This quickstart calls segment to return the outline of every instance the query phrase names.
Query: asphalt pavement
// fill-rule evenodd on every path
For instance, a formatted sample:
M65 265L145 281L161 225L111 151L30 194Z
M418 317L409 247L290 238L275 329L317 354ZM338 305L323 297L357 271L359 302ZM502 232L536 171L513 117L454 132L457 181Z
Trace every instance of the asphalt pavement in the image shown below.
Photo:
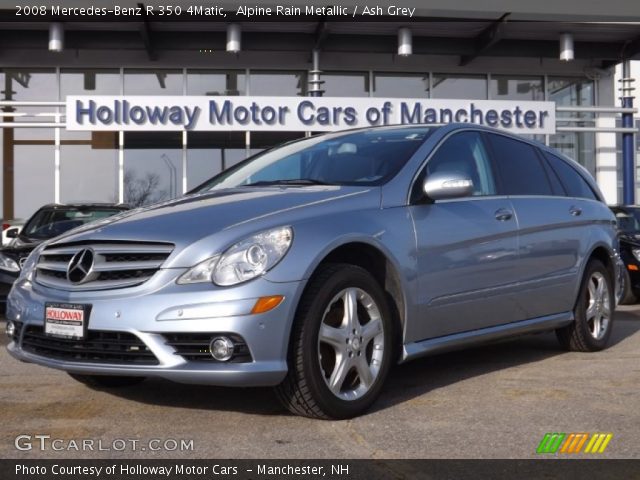
M421 359L394 368L378 402L367 415L348 421L320 421L296 417L283 410L271 389L237 389L182 385L160 380L148 380L138 386L109 391L94 391L70 378L65 373L13 360L1 347L0 351L0 458L335 458L535 458L538 445L547 432L613 433L613 437L603 454L581 456L608 458L640 458L640 307L622 307L618 312L610 348L598 353L568 353L560 349L553 334L530 335L509 341ZM82 441L92 441L93 449L83 448ZM17 442L24 450L16 449L17 436L26 435ZM175 447L184 439L185 451ZM3 333L2 347L8 343Z

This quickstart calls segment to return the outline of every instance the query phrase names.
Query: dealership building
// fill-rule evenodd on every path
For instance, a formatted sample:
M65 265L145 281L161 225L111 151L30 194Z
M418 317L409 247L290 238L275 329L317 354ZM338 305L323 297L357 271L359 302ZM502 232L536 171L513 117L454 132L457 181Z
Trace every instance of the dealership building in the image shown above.
M506 128L557 148L586 167L596 178L609 204L622 201L624 179L636 186L635 166L623 175L623 143L638 153L635 113L620 97L630 98L640 56L640 11L635 1L621 0L602 2L513 1L403 0L401 8L389 12L387 3L364 17L356 0L344 0L333 10L319 8L338 2L317 0L313 16L305 14L306 1L290 0L278 15L276 2L259 0L251 3L272 11L238 12L239 2L194 3L209 9L189 12L191 2L175 1L171 14L133 0L95 2L102 10L57 12L24 10L18 16L14 5L0 1L0 83L2 202L3 218L25 218L44 203L77 201L147 203L179 196L214 174L271 145L322 131L372 124L420 121L437 124L458 120ZM65 7L90 7L90 1L62 1ZM126 16L113 8L129 7Z

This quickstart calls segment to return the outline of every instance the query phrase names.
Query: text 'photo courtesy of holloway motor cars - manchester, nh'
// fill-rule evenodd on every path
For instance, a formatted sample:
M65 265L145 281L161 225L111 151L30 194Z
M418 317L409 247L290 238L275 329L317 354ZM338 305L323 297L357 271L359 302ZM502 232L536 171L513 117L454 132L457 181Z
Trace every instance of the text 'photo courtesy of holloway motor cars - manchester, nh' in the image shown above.
M640 69L640 8L628 0L606 2L494 0L488 3L454 0L375 2L234 1L146 3L131 0L10 5L0 0L0 325L0 480L103 478L329 478L333 479L442 478L639 478L640 466L640 235L638 110L634 94Z

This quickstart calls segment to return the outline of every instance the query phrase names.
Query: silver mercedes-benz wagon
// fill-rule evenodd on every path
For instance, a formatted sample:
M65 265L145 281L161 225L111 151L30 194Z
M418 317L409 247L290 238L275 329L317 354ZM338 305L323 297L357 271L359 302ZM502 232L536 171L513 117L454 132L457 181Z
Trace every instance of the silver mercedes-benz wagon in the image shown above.
M442 127L415 125L352 130L307 138L267 150L212 178L187 196L89 224L39 246L28 258L8 298L7 319L10 353L18 359L67 371L75 379L98 388L132 385L152 376L187 383L235 386L275 386L284 405L294 413L316 418L348 418L364 412L378 396L391 366L420 356L513 335L554 330L563 348L581 351L603 350L611 334L621 275L614 217L587 171L558 152L526 139L491 129L459 124Z

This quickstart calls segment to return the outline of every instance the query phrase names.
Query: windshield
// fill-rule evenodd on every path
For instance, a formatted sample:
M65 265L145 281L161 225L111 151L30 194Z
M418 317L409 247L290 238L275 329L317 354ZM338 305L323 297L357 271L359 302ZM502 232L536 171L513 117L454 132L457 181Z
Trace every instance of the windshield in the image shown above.
M431 131L427 126L408 128L359 131L341 135L323 135L289 143L261 153L216 176L193 191L200 192L217 189L245 186L290 185L312 185L319 184L342 185L380 185L392 178L423 143Z
M22 230L21 235L28 237L42 240L52 238L74 228L96 220L114 215L123 211L122 209L108 208L73 208L57 209L47 208L39 211L30 219Z
M640 231L640 212L636 211L632 211L628 212L624 211L616 211L615 214L618 226L619 229L624 232L636 232Z

